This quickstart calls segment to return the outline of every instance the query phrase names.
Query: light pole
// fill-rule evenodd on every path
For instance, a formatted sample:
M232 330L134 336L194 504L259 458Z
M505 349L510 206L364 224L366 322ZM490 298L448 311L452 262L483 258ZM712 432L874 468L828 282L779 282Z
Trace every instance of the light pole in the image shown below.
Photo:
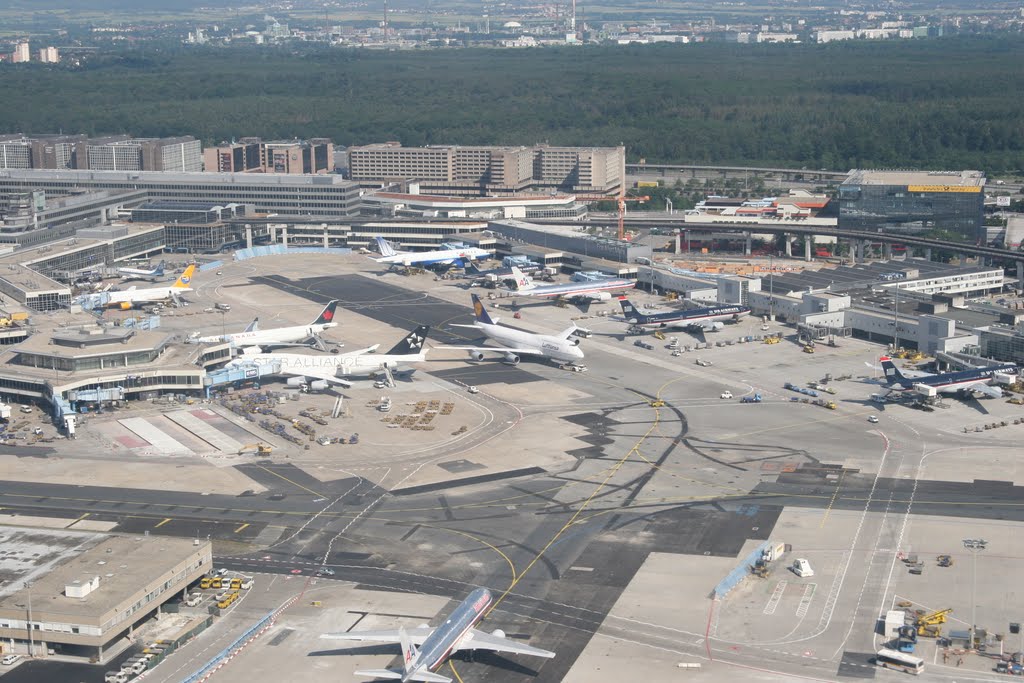
M27 591L27 615L26 629L28 633L28 655L31 659L33 655L34 645L34 638L32 630L32 614L31 591L31 582L25 582L24 585ZM17 607L22 607L26 605L19 604L15 603Z
M969 648L973 650L975 647L976 623L976 600L975 596L976 586L976 559L979 552L986 549L987 541L983 539L963 539L964 548L971 552L972 556L972 575L971 598L971 619Z

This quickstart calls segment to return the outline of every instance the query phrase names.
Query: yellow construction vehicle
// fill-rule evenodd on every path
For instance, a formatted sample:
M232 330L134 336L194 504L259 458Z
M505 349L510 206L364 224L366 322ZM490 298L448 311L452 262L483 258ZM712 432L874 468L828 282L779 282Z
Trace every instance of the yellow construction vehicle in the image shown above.
M776 344L780 343L780 338L775 336L770 336L772 337L767 337L764 341L765 344Z
M238 455L256 454L257 455L270 455L273 451L273 447L268 444L259 443L257 444L250 444L242 446L238 451Z
M802 349L804 353L812 354L816 353L814 347L808 345L803 347L803 349Z
M919 636L933 637L938 638L941 634L941 625L947 621L947 617L953 610L951 607L946 609L935 611L931 613L922 614L917 617L915 621L915 625Z
M665 401L660 399L650 400L649 405L655 408L660 408L665 406Z
M825 403L824 407L831 410L835 410L837 409L837 405L834 401L830 401L826 403Z
M658 339L663 341L665 337L664 333L659 330L657 330L653 332L653 336Z

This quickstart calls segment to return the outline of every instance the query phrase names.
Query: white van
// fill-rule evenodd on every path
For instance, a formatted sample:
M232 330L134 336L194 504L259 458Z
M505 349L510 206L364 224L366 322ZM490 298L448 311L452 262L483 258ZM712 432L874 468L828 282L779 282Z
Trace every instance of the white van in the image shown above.
M814 576L814 572L809 563L806 559L799 558L794 561L791 569L796 575L802 578L809 578Z

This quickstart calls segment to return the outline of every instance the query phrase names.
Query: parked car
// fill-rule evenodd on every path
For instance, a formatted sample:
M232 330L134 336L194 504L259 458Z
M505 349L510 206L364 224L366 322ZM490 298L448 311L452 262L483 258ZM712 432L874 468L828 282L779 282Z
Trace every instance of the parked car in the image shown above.
M875 415L869 415L867 419L869 423L877 423L879 422L879 418Z
M20 655L10 654L3 657L0 661L4 666L8 666L12 665L20 659Z

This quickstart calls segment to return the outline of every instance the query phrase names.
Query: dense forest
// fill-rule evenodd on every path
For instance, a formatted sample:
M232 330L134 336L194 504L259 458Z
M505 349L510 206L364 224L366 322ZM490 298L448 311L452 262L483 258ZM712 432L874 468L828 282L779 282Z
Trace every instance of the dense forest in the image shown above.
M320 49L303 53L264 48L201 49L176 52L130 52L94 60L79 70L14 64L0 66L5 105L0 108L0 132L131 133L142 136L193 134L209 143L253 134L264 138L329 137L342 146L398 139L404 144L491 144L626 145L631 161L758 165L843 169L854 167L979 168L994 174L1024 169L1024 39L979 37L913 41L847 42L822 45L693 45L389 52Z

